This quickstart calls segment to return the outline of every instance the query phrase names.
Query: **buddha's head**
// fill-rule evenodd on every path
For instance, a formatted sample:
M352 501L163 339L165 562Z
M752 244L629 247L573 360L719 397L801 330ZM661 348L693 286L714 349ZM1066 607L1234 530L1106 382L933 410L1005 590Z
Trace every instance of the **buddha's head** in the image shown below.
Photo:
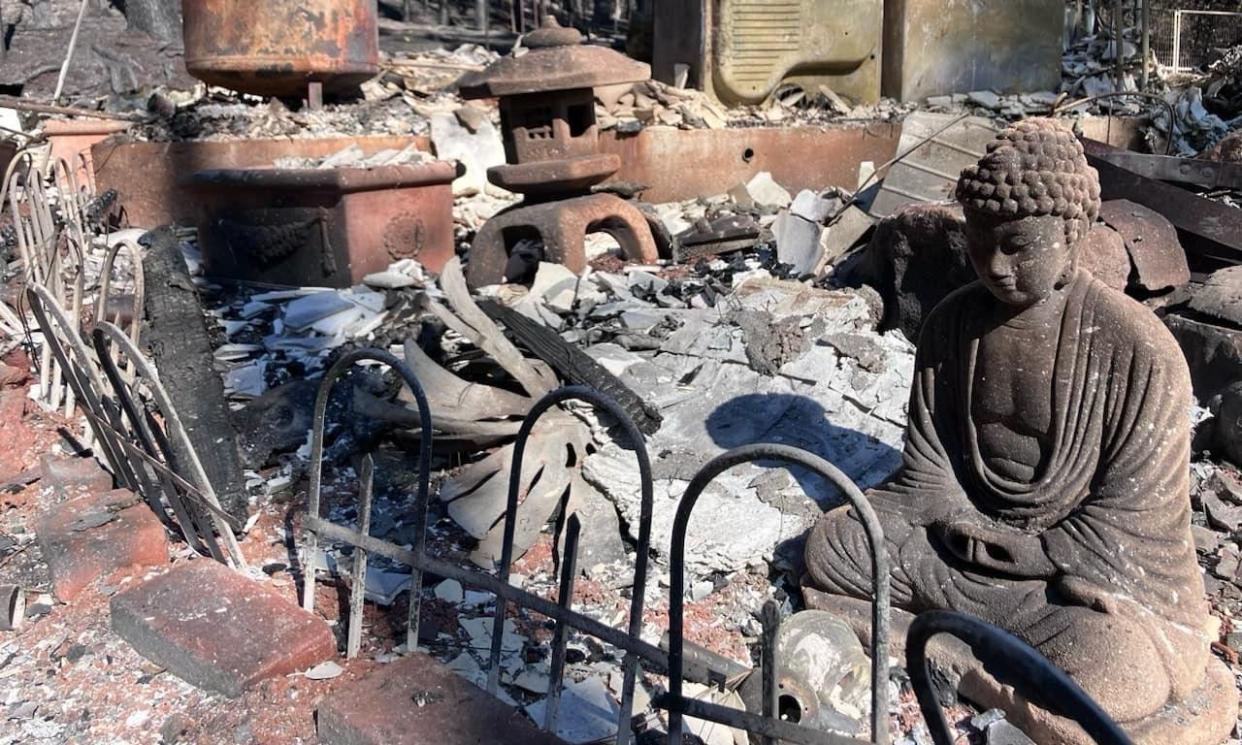
M1068 127L1052 119L1027 119L1003 131L978 164L963 170L957 186L957 198L964 208L969 257L981 281L1002 303L1025 308L1043 301L1068 282L1074 270L1080 245L1099 214L1100 190L1097 172L1087 164L1082 147Z

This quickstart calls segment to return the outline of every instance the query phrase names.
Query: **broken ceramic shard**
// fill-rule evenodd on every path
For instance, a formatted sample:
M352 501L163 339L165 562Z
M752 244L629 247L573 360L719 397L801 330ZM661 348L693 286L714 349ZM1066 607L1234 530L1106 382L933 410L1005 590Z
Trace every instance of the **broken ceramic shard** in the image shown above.
M618 704L599 678L589 677L581 681L568 681L564 687L556 725L556 735L568 743L590 743L608 740L615 737L617 729ZM533 721L540 722L544 721L547 700L541 699L524 708Z
M910 613L942 608L966 613L1005 627L1071 675L1121 725L1147 742L1218 742L1231 729L1238 704L1231 677L1207 654L1208 609L1190 530L1188 485L1190 383L1186 364L1171 336L1151 312L1077 268L1077 250L1099 211L1099 182L1069 129L1050 120L1027 120L1004 132L977 166L962 172L957 194L965 209L968 253L980 280L940 302L922 327L902 469L868 496L881 521L892 566L893 605ZM812 530L806 550L808 603L848 615L865 630L871 586L869 552L860 524L847 507L828 512ZM988 676L965 676L967 696L1002 709L1038 741L1091 742L1076 726L996 685Z
M793 198L786 189L777 183L770 172L763 171L756 174L744 187L745 192L751 201L757 206L771 210L790 206Z

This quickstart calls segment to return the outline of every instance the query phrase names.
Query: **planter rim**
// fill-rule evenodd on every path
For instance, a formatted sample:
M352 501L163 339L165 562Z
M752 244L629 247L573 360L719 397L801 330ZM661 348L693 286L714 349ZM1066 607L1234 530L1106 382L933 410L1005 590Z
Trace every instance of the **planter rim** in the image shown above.
M218 188L246 189L357 192L447 184L457 177L462 167L455 161L437 161L423 164L382 166L367 168L287 168L265 167L230 169L210 169L196 172L181 181L181 185L196 190L214 190Z

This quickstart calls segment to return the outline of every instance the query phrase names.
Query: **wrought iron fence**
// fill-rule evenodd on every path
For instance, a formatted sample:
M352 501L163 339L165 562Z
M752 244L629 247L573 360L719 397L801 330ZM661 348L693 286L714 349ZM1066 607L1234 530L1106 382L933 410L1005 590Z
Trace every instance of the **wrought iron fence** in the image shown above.
M623 680L615 743L630 743L633 700L639 666L669 677L668 692L654 698L653 705L669 713L669 745L681 743L683 717L689 716L743 730L771 744L838 745L889 742L888 699L889 571L882 529L864 494L842 472L820 457L798 448L773 443L738 447L711 460L693 477L676 512L670 554L669 652L640 638L653 510L653 481L644 439L635 424L614 401L592 388L573 386L555 390L538 401L523 422L514 447L505 514L500 563L495 574L450 563L427 553L432 415L419 381L403 361L382 350L358 350L342 356L325 375L317 396L313 424L309 498L300 560L304 571L303 607L314 610L317 552L323 540L352 546L354 561L345 655L351 657L359 653L366 563L372 553L411 567L412 576L406 634L407 650L416 649L423 577L427 572L496 595L487 683L489 693L498 693L505 616L511 603L554 621L544 728L555 732L569 628L622 650ZM684 616L686 535L697 499L712 480L733 466L760 461L802 466L837 486L860 516L870 547L874 583L870 741L812 729L780 718L777 709L777 639L780 617L772 600L763 608L761 714L739 710L685 696L682 681L687 676ZM540 417L555 406L571 401L584 401L612 417L634 451L641 482L640 522L628 622L624 631L572 610L580 525L575 515L568 518L563 559L557 569L558 594L555 603L509 583L518 520L522 462L529 437ZM335 384L357 363L378 362L394 370L416 400L421 426L418 491L414 505L415 539L410 549L369 535L373 466L369 454L361 461L357 527L341 526L320 516L324 444L328 402ZM1025 691L1051 680L1062 697L1057 712L1082 722L1106 744L1128 745L1129 740L1078 687L1034 650L992 626L954 614L939 613L919 626L927 636L969 628L994 676ZM920 706L935 734L937 725L949 733L928 675L912 675ZM1004 635L1000 648L1018 661L1011 666L984 646L998 635ZM912 651L923 653L927 639L914 638ZM965 618L957 627L944 619Z
M1098 745L1132 745L1131 738L1065 673L1054 666L1036 650L1009 633L991 624L963 614L944 611L930 611L918 615L911 624L906 641L906 660L914 691L935 745L955 745L957 739L947 721L937 698L928 663L927 646L936 635L947 634L965 642L987 671L1003 683L1011 685L1028 700L1038 700L1053 708L1057 713L1079 724Z
M97 323L92 335L93 350L82 340L76 319L66 313L47 288L34 283L25 294L31 311L43 335L45 346L65 375L69 387L74 393L101 455L121 486L139 494L168 527L180 533L192 547L220 561L240 567L246 565L234 533L240 526L222 509L177 412L151 364L122 329L106 321ZM133 371L129 380L121 374L120 364Z
M41 285L72 318L80 320L86 299L85 260L94 238L99 231L99 215L89 214L93 196L88 186L79 183L77 174L87 166L83 155L77 155L72 164L62 158L43 160L36 150L26 148L19 151L9 164L0 183L0 213L8 211L12 221L11 236L22 265L22 276L27 286ZM62 410L65 416L71 416L75 406L77 393L48 345L44 344L34 358L39 380L39 400L53 410ZM135 340L142 318L140 313L132 316L130 323ZM29 328L24 325L24 312L19 319L28 344L34 342ZM141 289L141 266L135 261L135 286ZM106 262L105 275L111 272L114 256L110 254Z

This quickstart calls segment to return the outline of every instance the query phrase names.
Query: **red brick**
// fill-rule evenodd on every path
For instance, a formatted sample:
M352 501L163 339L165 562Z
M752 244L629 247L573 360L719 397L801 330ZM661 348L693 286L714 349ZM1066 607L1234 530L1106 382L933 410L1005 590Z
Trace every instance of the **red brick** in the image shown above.
M306 669L335 656L338 648L328 625L276 592L214 561L202 559L180 564L168 572L113 597L111 604L111 628L145 657L195 686L234 698L259 681Z
M30 454L37 440L37 434L25 419L28 402L25 389L0 390L0 430L4 436L4 446L0 450L0 483L7 482L32 466L35 458Z
M45 454L41 459L43 485L51 487L56 499L63 500L84 492L95 493L107 492L113 489L113 478L93 457L68 457Z
M363 679L335 691L318 709L318 735L322 745L524 745L564 745L562 740L541 730L511 707L471 683L423 653L415 653L399 661L381 667Z
M150 509L128 490L119 490L91 493L54 506L36 525L36 536L50 571L55 597L63 602L72 600L94 581L124 568L158 566L168 563L169 546L164 527ZM93 521L111 514L113 519L100 525Z
M8 365L4 362L0 362L0 388L18 387L23 385L29 378L29 374L26 369Z

